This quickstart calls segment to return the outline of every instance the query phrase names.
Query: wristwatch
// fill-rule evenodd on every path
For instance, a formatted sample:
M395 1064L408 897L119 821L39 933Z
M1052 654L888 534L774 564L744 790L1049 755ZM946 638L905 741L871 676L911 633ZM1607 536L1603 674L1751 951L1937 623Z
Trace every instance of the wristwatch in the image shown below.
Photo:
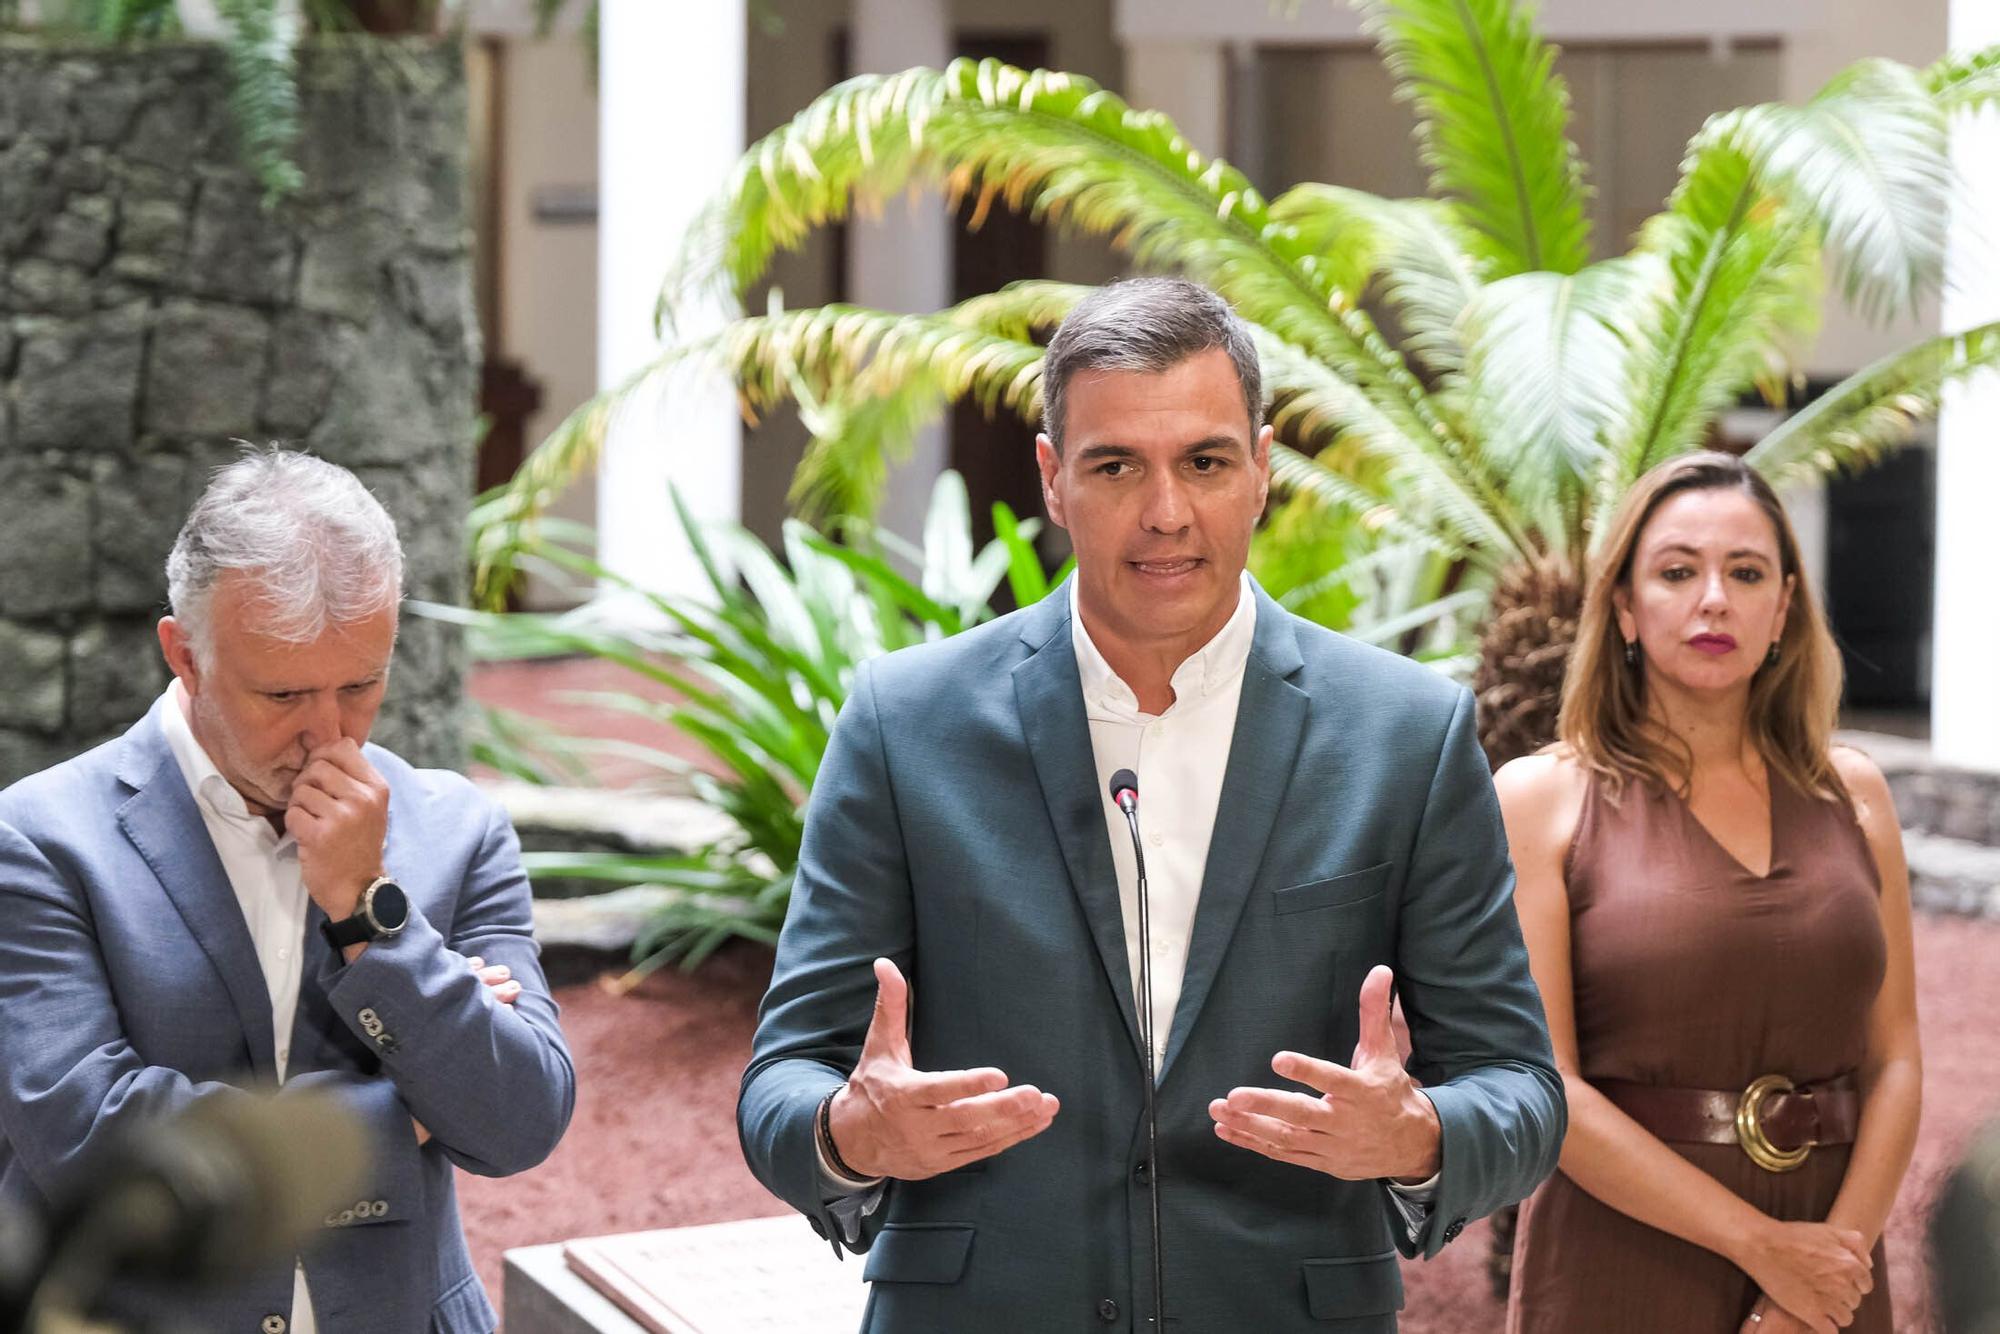
M408 921L409 910L406 892L395 882L385 876L376 879L362 892L355 914L340 922L324 921L320 929L329 943L336 949L395 936Z

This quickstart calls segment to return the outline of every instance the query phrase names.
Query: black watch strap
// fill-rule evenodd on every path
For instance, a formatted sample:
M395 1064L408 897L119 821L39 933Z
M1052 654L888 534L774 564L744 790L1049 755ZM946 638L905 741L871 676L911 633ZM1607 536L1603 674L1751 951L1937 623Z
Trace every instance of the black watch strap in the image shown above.
M337 950L373 940L376 934L365 915L358 912L341 922L325 921L320 924L321 933L331 946Z

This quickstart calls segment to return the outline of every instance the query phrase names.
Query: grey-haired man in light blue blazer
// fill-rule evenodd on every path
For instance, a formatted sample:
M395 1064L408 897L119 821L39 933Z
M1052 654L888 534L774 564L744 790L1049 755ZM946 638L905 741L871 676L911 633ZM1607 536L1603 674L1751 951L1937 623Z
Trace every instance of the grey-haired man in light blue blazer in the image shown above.
M416 769L366 739L385 691L401 592L402 555L390 517L350 473L306 455L256 452L219 471L182 530L167 567L172 612L159 629L174 684L126 735L0 792L0 1209L37 1208L86 1184L118 1136L206 1097L271 1083L338 1097L364 1128L374 1163L367 1187L292 1256L215 1291L164 1294L113 1284L105 1310L133 1327L221 1334L486 1334L497 1322L467 1255L456 1209L452 1165L485 1175L511 1175L541 1162L560 1139L574 1104L574 1073L538 961L518 844L503 813L457 774Z
M1556 1166L1567 1110L1511 901L1512 871L1468 693L1425 667L1315 627L1278 607L1243 571L1268 488L1270 436L1250 334L1214 294L1176 279L1122 282L1084 299L1051 341L1043 371L1045 432L1036 443L1046 505L1076 547L1077 573L1047 599L972 631L868 663L858 673L815 783L793 897L739 1100L741 1141L758 1177L839 1248L865 1252L872 1334L975 1334L1100 1329L1162 1334L1154 1297L1153 1190L1158 1187L1160 1292L1168 1334L1393 1331L1403 1295L1396 1253L1434 1255L1473 1218L1526 1195ZM1148 890L1142 926L1133 841L1108 788L1121 769L1135 771ZM1399 991L1415 1050L1406 1068L1391 1031L1391 987ZM1143 1116L1149 1070L1158 1096L1157 1174Z

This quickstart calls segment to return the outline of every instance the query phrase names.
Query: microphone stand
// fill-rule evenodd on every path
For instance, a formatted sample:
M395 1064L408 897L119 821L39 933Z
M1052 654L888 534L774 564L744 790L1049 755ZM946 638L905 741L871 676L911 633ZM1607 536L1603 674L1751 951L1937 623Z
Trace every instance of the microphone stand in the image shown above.
M1164 1334L1163 1260L1159 1203L1160 1175L1156 1096L1155 1031L1150 956L1150 920L1148 885L1137 811L1136 778L1129 770L1121 770L1112 777L1112 797L1125 816L1132 841L1136 868L1139 933L1141 937L1139 1030L1145 1057L1144 1116L1146 1121L1152 1263L1153 1327L1157 1334Z

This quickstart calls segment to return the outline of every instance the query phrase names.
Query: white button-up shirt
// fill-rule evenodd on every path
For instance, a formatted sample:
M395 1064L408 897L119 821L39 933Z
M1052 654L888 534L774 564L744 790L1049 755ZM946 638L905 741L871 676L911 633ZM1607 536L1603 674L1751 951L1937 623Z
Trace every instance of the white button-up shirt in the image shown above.
M264 977L271 1004L275 1065L280 1082L285 1078L303 968L302 954L308 899L303 883L296 842L289 833L280 835L264 817L251 811L195 738L187 718L188 699L178 679L169 687L161 718L165 738L192 795L240 907ZM291 1334L317 1334L303 1266L295 1265Z
M1072 638L1118 885L1128 961L1137 1005L1143 941L1139 930L1137 868L1126 818L1109 800L1109 782L1116 770L1130 768L1138 778L1138 823L1145 846L1151 940L1153 1066L1161 1069L1183 983L1189 945L1236 722L1244 672L1254 635L1256 605L1247 574L1241 577L1239 603L1224 627L1176 669L1171 679L1175 700L1158 716L1141 711L1134 691L1118 677L1091 640L1078 609L1076 580L1070 582Z
M1079 612L1076 579L1069 584L1072 637L1120 893L1121 912L1136 1005L1141 1005L1136 863L1125 817L1109 800L1109 779L1120 768L1131 768L1139 780L1139 826L1145 845L1151 934L1153 1062L1156 1076L1162 1065L1184 979L1189 944L1232 743L1245 670L1254 639L1256 604L1248 572L1242 575L1238 605L1221 630L1177 668L1171 679L1175 701L1159 716L1141 712L1134 692L1117 676L1090 639ZM1417 1186L1387 1183L1412 1241L1420 1231L1439 1178L1435 1175ZM1334 1053L1307 1053L1325 1059L1338 1059Z

